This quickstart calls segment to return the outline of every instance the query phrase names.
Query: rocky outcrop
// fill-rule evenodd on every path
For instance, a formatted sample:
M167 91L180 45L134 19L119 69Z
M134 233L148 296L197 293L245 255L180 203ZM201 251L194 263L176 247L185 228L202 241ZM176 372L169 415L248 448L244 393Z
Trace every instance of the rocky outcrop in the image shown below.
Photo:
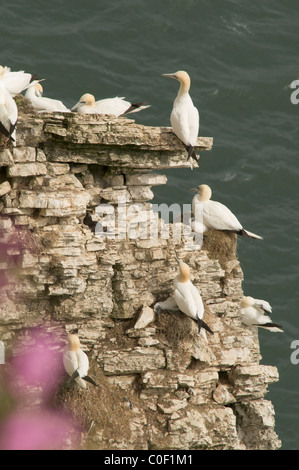
M100 449L276 449L281 445L274 428L274 413L272 404L264 398L269 384L278 380L277 368L259 364L260 354L257 332L241 324L240 315L243 273L236 255L236 235L210 232L199 247L187 230L181 237L182 220L170 224L159 218L149 202L153 197L152 186L166 184L167 178L157 170L188 167L185 150L168 128L144 127L127 118L72 114L35 114L30 109L20 114L17 132L17 147L11 149L4 140L0 154L1 240L0 280L1 284L0 335L9 353L14 337L40 324L57 334L63 348L66 332L76 331L89 355L94 375L100 383L100 391L89 386L85 395L75 390L58 396L64 406L74 410L88 429L92 420L93 426L84 440L84 447ZM193 283L199 288L205 304L205 320L215 333L199 339L196 324L180 312L163 312L158 317L153 310L155 303L172 295L174 277L177 273L176 255L190 265ZM211 150L212 138L199 138L197 151Z

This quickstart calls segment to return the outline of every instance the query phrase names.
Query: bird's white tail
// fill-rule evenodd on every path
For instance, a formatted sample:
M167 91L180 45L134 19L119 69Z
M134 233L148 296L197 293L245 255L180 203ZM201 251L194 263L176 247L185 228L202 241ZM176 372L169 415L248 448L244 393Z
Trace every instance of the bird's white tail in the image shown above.
M264 238L247 230L243 229L244 233L244 235L249 237L252 238L257 239L261 239L261 240Z
M124 115L141 111L142 110L146 109L152 106L150 105L146 105L143 103L135 103L130 106L130 107L124 114Z
M284 332L283 328L279 325L274 323L268 323L264 324L254 324L254 326L257 326L263 328L272 332Z

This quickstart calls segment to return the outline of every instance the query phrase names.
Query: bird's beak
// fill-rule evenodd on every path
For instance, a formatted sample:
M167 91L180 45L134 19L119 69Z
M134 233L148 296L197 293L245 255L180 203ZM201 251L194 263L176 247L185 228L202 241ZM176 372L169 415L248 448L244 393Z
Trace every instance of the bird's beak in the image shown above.
M162 74L161 76L175 79L175 77L176 79L175 74L171 73L173 74Z
M191 188L193 189L189 189L189 191L193 192L197 192L198 190L198 188Z
M80 103L80 100L76 105L71 108L71 111L76 111Z
M26 86L23 91L29 88L29 87L33 87L34 86L38 84L36 83L39 83L46 80L47 79L36 79L38 80L33 80L33 81L29 83L30 84Z
M180 260L175 256L176 261L179 263L180 263Z

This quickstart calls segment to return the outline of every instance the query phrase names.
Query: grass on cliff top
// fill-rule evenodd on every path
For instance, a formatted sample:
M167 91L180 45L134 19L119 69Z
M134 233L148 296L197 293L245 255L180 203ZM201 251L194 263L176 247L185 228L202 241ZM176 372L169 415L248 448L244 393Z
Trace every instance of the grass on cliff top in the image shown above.
M174 350L180 350L183 346L184 342L193 340L195 335L197 331L197 327L195 322L184 314L179 312L174 312L162 311L160 315L156 320L155 325L157 328L160 341L161 340L165 339L169 345Z
M72 415L75 421L76 425L80 428L87 438L85 443L88 448L92 447L92 443L93 429L101 433L103 445L103 449L107 447L107 441L120 442L124 441L129 442L131 437L131 433L129 424L132 417L132 411L126 396L126 392L111 384L99 367L92 365L89 374L99 386L97 387L87 383L87 389L82 389L74 382L69 383L67 378L60 386L52 400L52 405L59 408ZM99 447L99 441L97 438L97 450Z
M16 96L15 97L14 99L17 105L18 109L18 114L23 114L34 113L36 112L33 107L30 101L22 95L20 94Z
M236 256L237 240L237 235L233 233L222 231L211 230L205 233L204 236L202 248L203 250L207 251L209 258L212 259L218 260L222 268L224 268L227 261L233 260Z

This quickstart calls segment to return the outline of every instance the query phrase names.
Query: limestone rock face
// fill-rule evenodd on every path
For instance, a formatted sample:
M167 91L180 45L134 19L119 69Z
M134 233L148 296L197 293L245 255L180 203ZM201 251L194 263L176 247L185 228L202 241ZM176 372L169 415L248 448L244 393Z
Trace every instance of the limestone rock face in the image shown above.
M100 419L94 423L93 430L85 437L84 446L101 449L273 449L281 447L275 431L273 405L264 398L269 384L278 380L277 368L259 365L260 355L257 331L241 324L240 313L243 273L236 255L237 235L210 232L200 246L196 246L188 231L181 234L182 223L169 224L154 213L149 202L153 197L152 186L166 184L166 177L155 172L160 169L189 167L184 148L168 128L155 128L138 125L131 119L69 113L37 114L20 112L17 130L17 148L1 147L0 222L1 249L0 270L1 301L0 306L0 338L12 354L11 344L16 335L35 326L43 326L57 333L63 349L66 333L76 331L93 364L93 370L101 374L106 386L101 388L101 400L120 392L125 398L123 405L128 424L123 434L111 436ZM176 255L190 265L192 280L201 293L205 306L205 320L215 334L199 338L195 322L180 312L166 311L157 316L153 309L156 302L165 300L173 294L173 280L177 272ZM197 151L209 150L212 146L212 138L199 138ZM88 389L97 404L97 391Z

